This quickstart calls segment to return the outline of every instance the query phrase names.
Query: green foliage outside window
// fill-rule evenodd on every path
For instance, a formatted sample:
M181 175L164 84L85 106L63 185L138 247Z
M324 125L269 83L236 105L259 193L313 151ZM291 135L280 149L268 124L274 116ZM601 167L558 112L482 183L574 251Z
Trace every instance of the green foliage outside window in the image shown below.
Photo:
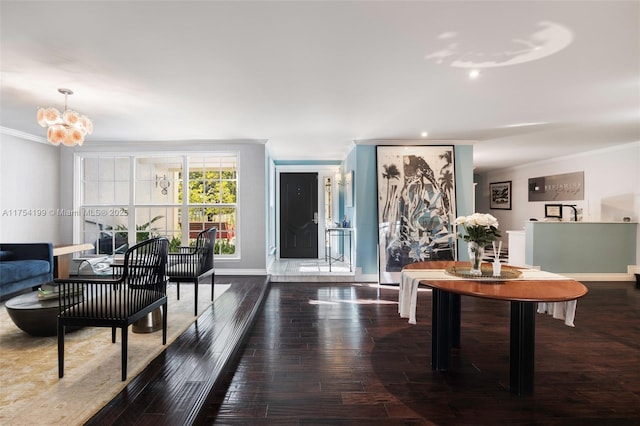
M235 252L235 245L228 242L228 240L216 240L215 245L215 253L224 254L234 254Z
M213 223L215 227L221 230L220 224L224 224L228 227L235 228L236 216L237 189L236 170L215 170L195 171L189 171L188 188L189 199L188 203L194 205L200 204L204 207L189 207L189 222L202 223ZM232 238L217 238L215 246L215 254L235 254L235 245L228 240ZM180 172L178 188L178 202L182 203L184 194L182 176Z
M221 204L235 204L237 200L237 182L235 179L235 171L224 171L220 172L216 171L191 171L189 174L189 204L215 204L215 207L205 208L204 211L209 221L214 221L213 216L217 214L226 215L233 215L235 212L235 207L230 207L218 206ZM182 176L180 176L178 196L178 201L182 202L183 197L182 182ZM195 221L202 220L202 218L189 216L190 221Z
M169 252L174 253L180 252L179 251L180 246L181 248L181 239L175 236L173 236L169 242Z

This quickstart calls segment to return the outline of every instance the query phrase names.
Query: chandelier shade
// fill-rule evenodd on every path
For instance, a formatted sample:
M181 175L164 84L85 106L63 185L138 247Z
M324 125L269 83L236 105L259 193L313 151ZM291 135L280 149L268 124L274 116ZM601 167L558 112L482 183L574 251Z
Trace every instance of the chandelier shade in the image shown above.
M56 146L61 144L68 146L83 145L85 136L92 133L93 129L93 124L89 118L73 110L67 109L67 96L73 94L72 90L62 88L57 90L65 96L64 109L62 113L57 109L53 107L43 108L39 108L37 114L37 122L43 127L48 127L47 136L48 141Z

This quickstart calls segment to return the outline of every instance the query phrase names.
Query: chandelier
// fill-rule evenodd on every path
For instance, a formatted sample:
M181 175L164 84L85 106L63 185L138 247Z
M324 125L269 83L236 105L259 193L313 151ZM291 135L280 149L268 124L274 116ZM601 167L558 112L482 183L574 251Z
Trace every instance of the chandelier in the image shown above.
M80 113L67 109L67 96L74 93L68 89L61 88L57 91L65 95L64 111L61 114L55 107L39 108L37 115L37 121L43 127L48 127L47 137L48 141L57 146L61 143L66 146L83 145L85 135L93 133L93 125L90 119Z

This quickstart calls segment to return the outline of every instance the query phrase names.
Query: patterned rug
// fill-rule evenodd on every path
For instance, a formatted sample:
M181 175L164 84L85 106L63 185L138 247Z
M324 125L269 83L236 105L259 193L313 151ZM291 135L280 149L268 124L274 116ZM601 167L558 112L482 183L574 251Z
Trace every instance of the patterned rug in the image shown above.
M193 314L193 289L188 285L182 284L181 300L176 300L175 284L168 285L168 311L167 346L163 346L161 331L145 334L132 333L129 329L127 381L121 381L121 343L119 330L115 344L111 344L111 329L91 327L68 333L65 339L65 369L63 378L58 380L57 347L57 337L32 337L16 327L8 315L3 302L0 306L0 425L82 425L123 389L130 380L134 377L196 320ZM210 304L210 286L200 284L199 289L199 304L198 311L201 315ZM216 284L214 298L218 297L229 288L229 284Z

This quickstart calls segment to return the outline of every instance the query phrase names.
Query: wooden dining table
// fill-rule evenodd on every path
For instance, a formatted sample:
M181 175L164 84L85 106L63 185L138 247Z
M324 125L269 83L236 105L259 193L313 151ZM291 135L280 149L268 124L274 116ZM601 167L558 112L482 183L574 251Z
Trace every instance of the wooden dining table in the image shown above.
M554 279L528 279L524 277L515 279L497 280L482 278L430 279L420 280L419 284L432 288L432 356L431 365L434 370L445 371L450 368L451 348L460 346L460 296L469 296L510 302L510 362L509 391L518 395L529 395L533 393L534 387L535 320L536 306L537 302L563 302L577 299L585 295L588 291L584 284L572 279L552 274ZM446 269L452 266L464 266L466 262L439 261L425 263L404 269Z

